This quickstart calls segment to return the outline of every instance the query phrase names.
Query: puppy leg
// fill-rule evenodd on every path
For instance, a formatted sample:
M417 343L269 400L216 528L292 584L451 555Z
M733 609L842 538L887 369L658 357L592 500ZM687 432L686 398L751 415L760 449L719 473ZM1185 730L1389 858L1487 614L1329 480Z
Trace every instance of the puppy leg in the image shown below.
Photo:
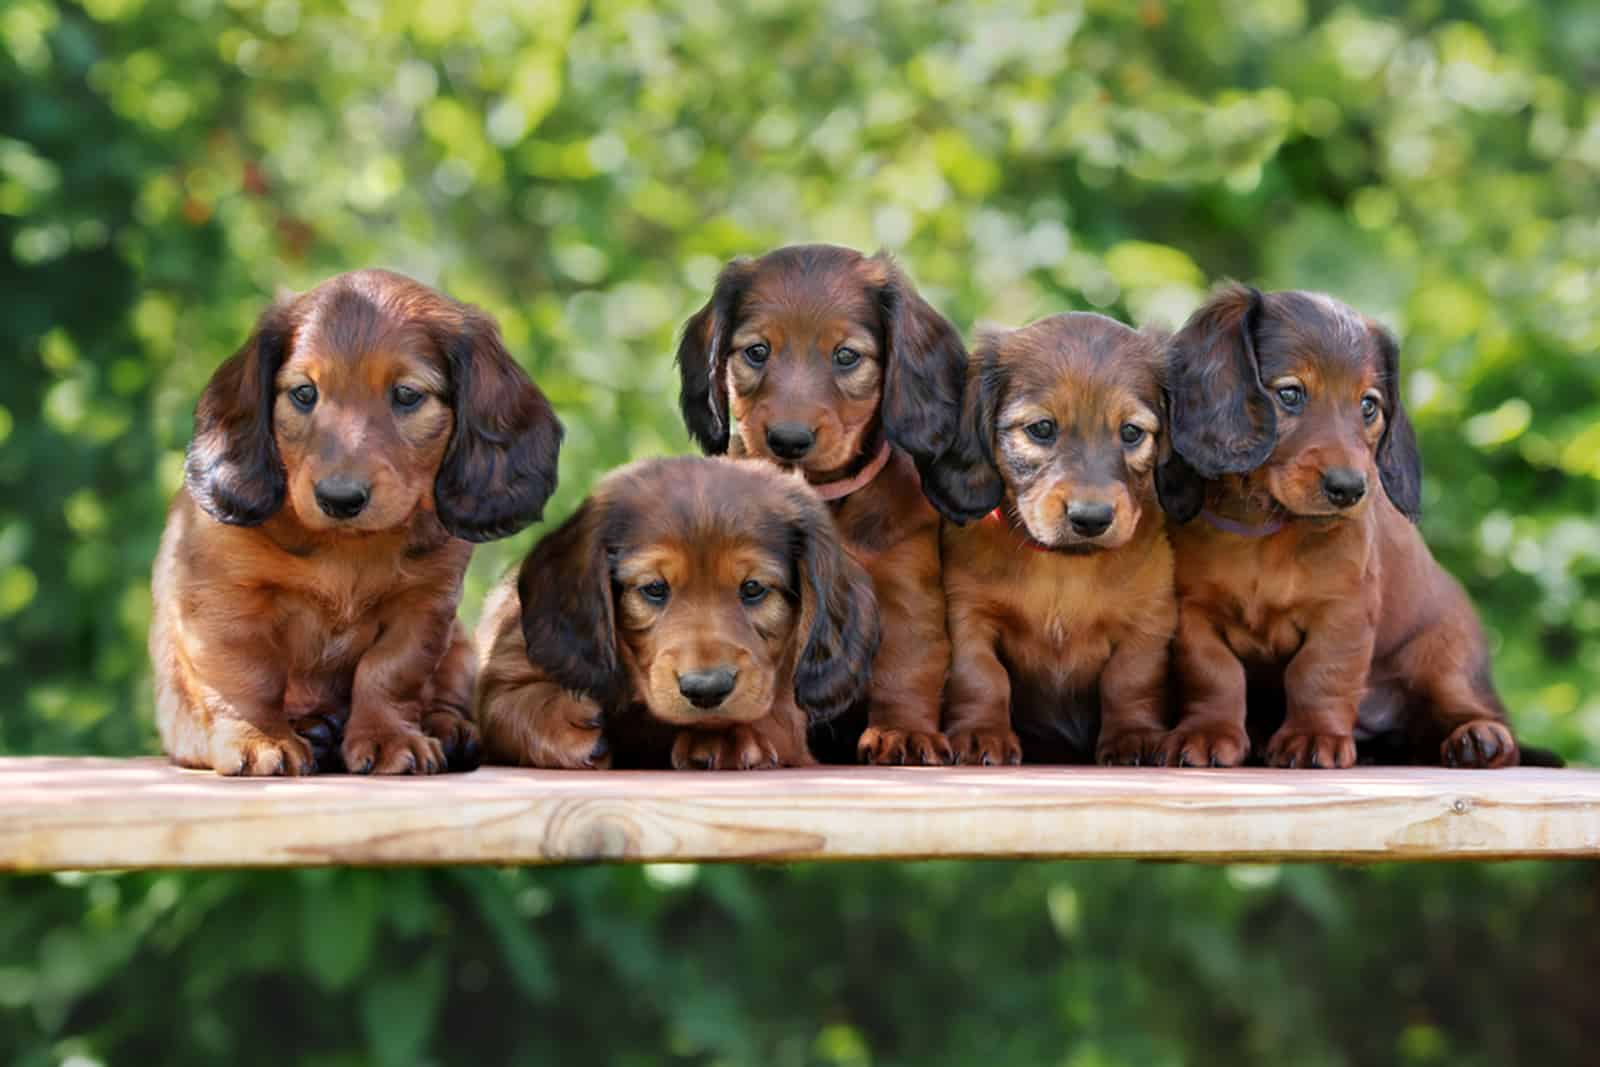
M993 621L952 601L950 627L953 660L947 687L949 702L946 729L956 763L980 765L1020 764L1022 759L1021 743L1010 722L1010 679L996 652L998 633Z
M611 765L611 751L602 726L602 709L594 702L541 678L518 683L496 680L486 684L478 697L478 715L484 731L484 746L490 762L551 769L604 769Z
M1428 722L1412 724L1414 733L1439 740L1439 759L1443 766L1463 768L1496 768L1514 766L1520 762L1520 750L1506 722L1505 709L1494 690L1481 631L1475 626L1457 625L1448 620L1423 631L1397 654L1408 687L1426 700Z
M352 709L341 751L348 771L363 774L434 774L447 767L442 744L421 730L422 698L427 681L448 650L455 621L453 605L444 613L432 599L418 596L392 606L387 626L357 664L352 694Z
M1159 766L1232 767L1241 764L1251 748L1246 728L1247 684L1245 669L1207 615L1180 609L1174 651L1179 681L1185 701L1178 725L1158 744L1152 760Z
M458 619L452 626L451 643L424 689L421 725L423 732L439 742L444 751L448 769L452 771L468 771L478 767L482 755L478 726L472 720L471 709L476 676L476 667L472 644Z
M284 709L285 677L260 644L246 636L214 641L199 649L193 648L183 669L187 676L178 687L173 728L198 744L168 749L174 760L184 766L209 767L224 775L259 776L306 775L317 770L312 746L293 732Z
M881 646L873 662L868 724L858 744L858 757L862 763L940 765L952 762L950 742L939 730L940 702L950 664L950 643L946 627L944 596L940 581L938 530L935 526L928 535L904 542L894 553L880 556L871 572L883 622Z
M1102 671L1100 681L1101 722L1095 760L1102 765L1136 765L1151 761L1166 734L1166 702L1170 635L1139 635L1117 645Z
M816 764L806 745L806 717L791 701L780 701L767 716L750 723L710 730L685 730L680 732L674 742L671 758L674 769L729 770L770 769L780 767L810 766Z
M1303 645L1289 662L1283 678L1288 710L1283 724L1268 740L1265 754L1268 765L1289 768L1346 768L1354 765L1356 757L1354 732L1371 665L1375 632L1366 602L1358 597L1333 607L1309 625Z

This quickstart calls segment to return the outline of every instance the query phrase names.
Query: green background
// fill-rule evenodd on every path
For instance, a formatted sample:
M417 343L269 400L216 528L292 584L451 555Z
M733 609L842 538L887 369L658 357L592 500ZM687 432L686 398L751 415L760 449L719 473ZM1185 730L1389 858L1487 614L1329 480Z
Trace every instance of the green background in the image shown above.
M675 413L672 339L727 257L801 239L890 248L962 328L1081 307L1174 326L1220 278L1330 290L1397 329L1427 466L1424 531L1441 560L1467 583L1491 631L1499 683L1524 737L1584 762L1600 747L1600 6L1589 0L1415 0L1395 5L1246 0L931 5L867 0L633 3L255 0L6 0L0 12L0 753L154 753L145 648L149 567L200 387L275 292L367 264L401 269L490 309L569 427L552 521L568 513L602 471L632 458L690 447ZM1468 1064L1593 1062L1600 1033L1600 880L1593 865L1208 869L1128 864L931 864L899 866L85 876L0 881L0 1059L20 1063L483 1062L765 1064ZM464 608L535 539L536 530L478 551Z

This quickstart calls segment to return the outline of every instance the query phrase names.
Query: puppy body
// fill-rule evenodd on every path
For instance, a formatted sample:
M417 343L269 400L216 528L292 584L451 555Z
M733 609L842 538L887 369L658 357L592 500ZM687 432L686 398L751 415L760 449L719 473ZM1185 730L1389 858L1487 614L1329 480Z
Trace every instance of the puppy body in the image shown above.
M1268 764L1292 767L1346 767L1357 761L1357 742L1380 741L1423 759L1461 766L1503 766L1517 762L1518 752L1492 684L1484 635L1465 592L1433 559L1413 522L1419 504L1420 458L1399 394L1398 354L1381 328L1322 295L1229 289L1199 311L1172 341L1176 446L1200 487L1192 497L1201 516L1174 531L1181 619L1175 658L1184 696L1183 715L1159 756L1172 764L1235 765L1259 745Z
M975 441L966 453L983 458L1004 499L998 510L981 521L944 528L944 583L954 657L945 725L959 762L991 764L1031 761L1140 763L1164 734L1169 646L1177 618L1171 551L1158 501L1154 472L1166 451L1158 347L1154 340L1100 315L1069 314L1050 317L1019 330L984 334L974 352L963 431ZM991 493L973 469L947 481Z
M184 484L171 508L153 572L154 617L150 637L159 728L166 751L178 763L233 774L303 774L321 764L382 773L428 772L475 763L479 741L470 714L474 663L455 611L473 541L501 535L534 517L553 487L560 427L544 398L503 350L491 319L398 275L369 271L341 276L269 310L246 345L216 373L200 400Z

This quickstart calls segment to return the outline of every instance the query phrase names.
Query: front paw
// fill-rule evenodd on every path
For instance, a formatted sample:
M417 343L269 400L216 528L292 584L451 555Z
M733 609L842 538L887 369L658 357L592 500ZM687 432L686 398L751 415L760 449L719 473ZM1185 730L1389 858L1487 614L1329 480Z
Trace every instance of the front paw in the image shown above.
M423 714L421 725L423 732L438 741L444 753L447 769L454 772L472 771L481 764L481 742L478 726L457 709L449 707L438 707Z
M1129 729L1111 733L1101 733L1096 750L1096 762L1102 766L1130 766L1153 765L1160 745L1167 736L1167 731L1156 729Z
M311 746L316 771L320 773L336 773L344 770L341 753L344 725L343 717L334 712L325 711L302 716L294 721L293 728L296 734Z
M783 765L775 746L748 726L736 725L725 729L680 732L675 740L672 753L673 769L730 770L770 769Z
M1020 740L1012 730L973 729L951 731L949 737L955 764L993 766L1004 765L1019 765L1022 760Z
M859 739L857 753L859 762L866 764L939 766L951 764L953 756L951 744L943 734L931 731L911 731L868 727Z
M360 774L399 775L414 774L432 775L443 771L447 765L443 748L439 741L407 723L386 723L379 728L360 731L348 726L341 752L349 772Z
M1222 768L1235 767L1242 763L1250 749L1249 739L1242 727L1227 723L1206 723L1187 726L1182 725L1165 735L1155 747L1151 759L1156 766L1169 767Z
M1354 766L1356 758L1356 746L1352 735L1346 734L1334 734L1291 730L1286 726L1280 728L1268 742L1265 754L1266 763L1273 767L1295 769L1342 769Z
M291 732L270 734L250 724L235 722L215 727L210 740L210 765L220 774L228 776L299 776L313 774L317 768L317 756L307 741Z
M1441 746L1441 762L1448 767L1467 769L1489 769L1513 766L1519 762L1518 748L1509 729L1502 723L1488 719L1469 722L1455 729Z

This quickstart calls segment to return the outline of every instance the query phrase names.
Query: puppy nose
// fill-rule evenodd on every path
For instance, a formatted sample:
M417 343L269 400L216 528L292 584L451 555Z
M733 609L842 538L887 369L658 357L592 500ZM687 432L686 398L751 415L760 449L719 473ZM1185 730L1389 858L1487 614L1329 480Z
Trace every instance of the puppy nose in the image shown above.
M1364 473L1348 468L1333 468L1324 473L1322 479L1322 488L1328 500L1335 506L1342 509L1352 507L1364 497L1367 489L1367 481Z
M815 433L809 428L799 423L776 423L769 426L766 431L766 441L773 453L780 458L790 460L798 460L807 454L815 442Z
M734 689L737 678L737 670L724 667L706 670L685 672L678 675L678 686L681 693L697 707L707 709L718 706Z
M369 484L351 479L332 477L317 482L314 488L315 496L319 508L330 517L340 520L352 519L363 511L370 499L371 489Z
M1081 536L1093 538L1103 534L1112 524L1114 517L1114 509L1111 504L1102 502L1079 502L1075 501L1068 504L1067 516L1072 529Z

